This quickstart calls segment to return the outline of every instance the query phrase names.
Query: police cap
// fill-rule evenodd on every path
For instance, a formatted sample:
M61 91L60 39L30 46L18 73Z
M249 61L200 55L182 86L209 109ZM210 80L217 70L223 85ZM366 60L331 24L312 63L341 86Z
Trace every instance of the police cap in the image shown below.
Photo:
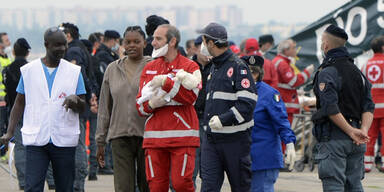
M117 31L113 30L106 30L104 33L104 37L106 37L112 39L116 39L120 38L120 35Z
M197 30L197 33L201 34L218 41L219 43L223 43L227 42L227 32L224 26L221 25L217 23L211 23L204 28L200 30Z
M343 39L348 40L348 36L346 32L343 29L332 24L333 25L328 26L325 31L330 34Z
M201 35L197 37L194 42L194 45L197 46L201 45L202 41L202 36Z
M240 58L244 61L245 61L245 63L249 66L258 66L262 68L264 63L264 59L260 56L256 55L251 55L249 56L244 56Z

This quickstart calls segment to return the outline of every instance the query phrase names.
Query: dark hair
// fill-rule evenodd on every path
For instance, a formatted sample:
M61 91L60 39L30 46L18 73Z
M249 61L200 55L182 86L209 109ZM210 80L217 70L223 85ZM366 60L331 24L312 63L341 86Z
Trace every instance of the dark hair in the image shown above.
M191 44L194 44L195 39L194 41L194 39L190 39L186 41L186 47L187 49L191 48Z
M370 43L372 49L374 53L382 53L383 51L382 46L384 46L384 36L379 36L375 38L371 41L371 45Z
M99 32L95 32L91 34L90 34L88 38L88 39L92 44L92 45L96 42L100 42L101 40L101 36L102 38L103 34Z
M21 44L15 43L13 49L16 57L23 57L27 56L29 52L28 48L27 48L24 46L19 45Z
M248 65L251 73L255 74L256 72L258 75L258 76L256 80L258 82L262 81L264 74L264 72L263 67L258 66L254 66Z
M206 41L207 44L209 41L213 41L213 42L215 45L216 46L219 48L224 48L228 47L228 41L227 41L223 43L221 43L215 39L212 38L205 35L204 34L204 38Z
M56 27L51 27L47 29L44 34L44 42L46 43L48 42L48 38L53 34L57 32L59 32L63 33L64 37L65 36L64 32L60 29L62 28Z
M61 27L65 28L63 29L64 33L69 33L73 39L79 39L80 35L79 34L79 30L77 26L71 23L62 23Z
M125 38L125 35L129 32L137 32L143 37L144 41L146 38L145 34L141 27L136 25L137 26L128 26L125 31L124 34L123 38L124 36Z
M5 32L1 32L0 35L0 43L3 43L3 41L2 37L8 34Z

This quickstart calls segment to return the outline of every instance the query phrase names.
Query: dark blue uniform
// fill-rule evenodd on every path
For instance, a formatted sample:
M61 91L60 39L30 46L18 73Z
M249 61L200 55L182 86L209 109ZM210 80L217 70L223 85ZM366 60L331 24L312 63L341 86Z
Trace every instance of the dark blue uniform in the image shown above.
M329 50L315 77L313 86L317 101L317 111L312 118L315 124L313 132L319 142L317 145L318 152L314 157L319 163L318 173L319 177L322 181L324 191L363 191L361 181L364 176L364 166L363 159L366 146L354 144L351 138L331 121L328 117L336 114L341 113L351 126L356 128L360 128L361 122L361 115L365 112L373 112L374 108L370 92L371 86L369 82L354 64L345 47L341 47L335 49Z
M253 79L248 67L229 49L221 55L212 59L213 64L207 79L207 97L204 114L204 133L202 137L201 154L201 164L202 192L216 192L220 191L224 176L224 171L226 172L233 192L245 192L250 191L251 179L251 169L250 146L251 142L250 129L253 125L253 113L256 103L257 97ZM208 124L209 120L217 114L224 128L219 129L211 129Z

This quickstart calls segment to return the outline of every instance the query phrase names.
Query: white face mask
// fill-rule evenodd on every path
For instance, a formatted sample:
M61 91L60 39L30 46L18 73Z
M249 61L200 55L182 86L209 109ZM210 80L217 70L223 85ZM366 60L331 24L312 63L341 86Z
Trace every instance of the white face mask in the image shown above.
M12 51L12 50L11 46L7 46L6 48L5 46L4 52L9 55Z
M168 51L168 44L166 44L162 47L157 49L154 48L152 54L152 58L156 58L161 57L166 55Z
M200 50L201 54L205 56L210 57L211 55L208 50L206 46L205 47L204 43L201 44L201 49Z
M119 45L120 44L116 43L115 46L114 46L110 49L113 51L117 51L119 49Z

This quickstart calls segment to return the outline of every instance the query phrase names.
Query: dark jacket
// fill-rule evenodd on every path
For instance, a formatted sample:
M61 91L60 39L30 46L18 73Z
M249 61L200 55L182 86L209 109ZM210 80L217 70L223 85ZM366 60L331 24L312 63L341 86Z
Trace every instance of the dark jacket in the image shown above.
M24 57L16 57L14 61L2 71L3 75L3 83L5 86L5 92L7 93L5 97L5 100L7 104L7 108L10 109L12 108L17 94L16 89L18 85L19 81L21 75L20 68L28 62Z
M203 120L204 115L204 111L206 98L207 92L206 94L206 89L207 79L210 72L210 68L211 68L212 64L211 62L204 66L197 61L197 57L195 54L192 58L192 60L196 62L199 66L202 78L202 87L200 91L199 92L198 97L195 104L195 109L197 113L199 120Z

